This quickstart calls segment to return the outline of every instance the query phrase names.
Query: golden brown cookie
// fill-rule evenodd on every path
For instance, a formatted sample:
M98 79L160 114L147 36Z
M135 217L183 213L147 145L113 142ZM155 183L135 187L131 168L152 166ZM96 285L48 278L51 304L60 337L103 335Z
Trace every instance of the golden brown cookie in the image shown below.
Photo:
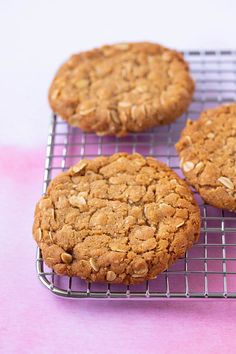
M194 88L194 84L189 72L188 66L180 53L152 43L123 43L115 45L106 46L72 56L59 70L51 85L49 93L49 101L53 111L57 113L70 124L88 132L94 132L100 135L112 135L123 136L130 132L139 132L151 127L172 122L185 112L192 98Z
M157 161L150 157L145 158L138 154L129 155L125 153L117 153L110 157L99 157L93 160L83 160L67 171L56 177L50 184L46 193L36 205L33 233L35 239L41 249L45 263L57 273L62 275L77 276L90 281L106 281L112 283L134 284L153 278L166 269L180 257L184 256L185 252L199 238L200 218L199 209L187 184L178 177L175 172L162 163Z
M180 158L180 165L187 180L199 193L204 200L208 203L219 208L227 209L232 211L236 211L236 104L231 104L204 111L197 121L188 121L179 141L176 145Z

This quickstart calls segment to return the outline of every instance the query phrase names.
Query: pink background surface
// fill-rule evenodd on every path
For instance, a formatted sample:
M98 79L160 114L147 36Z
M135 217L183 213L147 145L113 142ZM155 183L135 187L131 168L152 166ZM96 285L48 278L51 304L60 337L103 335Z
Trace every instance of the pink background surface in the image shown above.
M31 150L5 147L1 149L0 174L1 196L0 194L1 236L0 259L1 264L0 281L1 285L0 298L0 353L40 354L63 353L77 353L81 354L94 353L151 353L236 353L235 329L236 311L236 302L232 300L173 300L147 301L85 300L70 300L57 298L41 285L36 276L35 267L35 245L31 233L34 205L40 195L42 181L44 161L44 149Z

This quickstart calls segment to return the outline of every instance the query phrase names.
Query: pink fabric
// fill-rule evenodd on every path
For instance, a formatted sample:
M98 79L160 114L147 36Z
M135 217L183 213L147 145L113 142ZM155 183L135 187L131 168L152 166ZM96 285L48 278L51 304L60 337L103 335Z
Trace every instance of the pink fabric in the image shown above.
M70 300L57 298L41 285L36 277L35 268L35 244L31 236L31 230L34 206L41 193L45 149L37 150L26 150L11 148L1 148L0 177L1 192L0 197L1 228L0 259L1 265L0 280L1 284L0 295L0 353L35 354L58 354L69 353L90 354L133 353L137 354L146 353L150 354L179 353L205 353L209 354L226 353L236 354L236 338L235 334L236 312L236 302L232 300L178 300L148 301Z

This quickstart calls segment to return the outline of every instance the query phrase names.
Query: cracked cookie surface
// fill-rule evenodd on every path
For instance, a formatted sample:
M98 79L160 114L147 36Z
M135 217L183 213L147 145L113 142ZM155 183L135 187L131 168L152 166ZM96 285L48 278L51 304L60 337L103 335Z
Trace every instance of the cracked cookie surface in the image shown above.
M214 206L236 212L236 104L231 104L204 111L197 121L188 121L179 141L176 146L180 159L180 165L187 180L199 193L206 202Z
M82 160L77 164L51 181L46 193L36 205L33 232L34 238L41 249L45 263L57 273L62 275L77 276L90 281L104 281L114 283L134 284L153 278L166 269L180 257L199 239L200 217L199 209L187 184L178 177L175 172L162 163L150 157L145 158L138 154L117 153L109 157L99 157L93 160Z
M156 44L144 42L145 43L125 43L103 47L72 56L58 71L51 85L49 92L49 101L53 110L72 125L88 132L94 132L100 135L112 135L123 136L130 132L138 132L157 125L170 123L180 116L185 112L192 98L194 87L193 81L189 73L188 66L181 54Z

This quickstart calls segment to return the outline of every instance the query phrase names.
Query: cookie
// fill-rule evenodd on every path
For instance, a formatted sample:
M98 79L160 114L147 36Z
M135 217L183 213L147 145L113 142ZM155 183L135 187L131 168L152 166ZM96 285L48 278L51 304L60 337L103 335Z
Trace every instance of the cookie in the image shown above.
M100 135L110 135L123 136L130 132L139 132L158 125L171 123L185 112L192 98L194 88L194 84L189 72L188 66L180 53L152 43L123 43L115 45L106 46L72 56L59 70L51 85L49 92L49 101L53 110L73 126L78 127L87 132L94 132Z
M50 184L46 193L36 205L33 233L35 239L42 252L45 263L60 275L77 276L90 281L131 284L139 283L147 279L152 279L166 269L180 257L184 256L186 250L192 246L198 239L199 235L200 221L199 209L187 184L178 177L175 172L162 163L150 158L145 158L138 154L129 155L125 153L117 153L110 157L99 157L93 160L82 160L72 168L56 177Z
M197 121L188 121L179 141L176 146L180 159L180 165L186 178L187 182L193 186L207 203L219 208L227 209L231 211L236 211L236 104L232 104L210 109L202 113Z

